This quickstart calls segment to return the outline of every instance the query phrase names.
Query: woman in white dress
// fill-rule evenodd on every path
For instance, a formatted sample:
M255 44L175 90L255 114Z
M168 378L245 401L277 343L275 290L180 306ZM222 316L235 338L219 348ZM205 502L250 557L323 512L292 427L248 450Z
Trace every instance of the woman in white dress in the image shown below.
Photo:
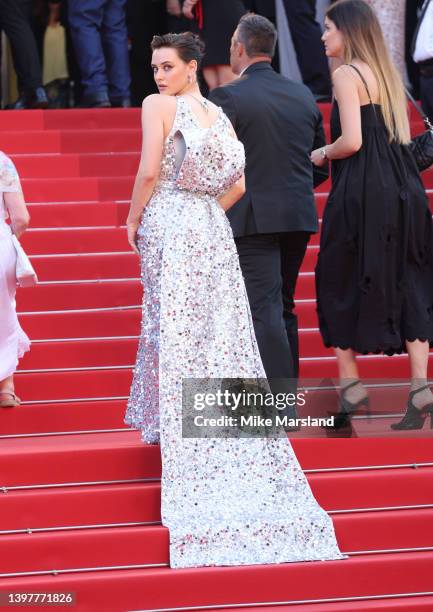
M135 372L124 422L140 430L145 443L160 443L162 459L161 502L162 522L170 531L170 564L172 568L218 565L264 564L296 561L341 559L331 519L316 501L287 438L202 438L186 437L183 432L183 381L189 378L218 380L232 378L256 379L265 377L254 333L250 309L231 228L224 211L234 204L244 192L244 150L223 110L201 97L195 74L202 55L199 38L190 33L154 37L152 62L157 85L162 95L150 95L143 103L143 148L127 223L129 243L140 256L144 292L142 327Z
M30 217L24 199L18 174L12 160L0 151L0 190L1 194L0 205L0 322L0 408L12 407L20 405L20 400L15 393L13 375L17 367L18 359L29 349L30 343L28 338L22 329L17 319L15 298L16 288L16 252L11 238L12 232L19 238L28 226ZM5 220L10 217L10 226Z

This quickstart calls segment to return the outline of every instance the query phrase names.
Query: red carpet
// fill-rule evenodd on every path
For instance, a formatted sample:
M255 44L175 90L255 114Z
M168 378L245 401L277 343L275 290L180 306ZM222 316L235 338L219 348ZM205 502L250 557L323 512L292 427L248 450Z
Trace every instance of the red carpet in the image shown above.
M318 501L333 517L340 548L351 556L348 561L182 570L168 568L168 531L160 525L160 458L158 446L143 446L138 433L124 428L123 419L139 333L141 293L138 260L128 247L124 225L140 148L140 121L138 109L100 110L1 112L2 149L13 157L21 176L33 223L23 241L42 282L36 289L19 290L17 302L21 322L34 344L21 363L16 379L17 392L25 401L21 407L0 412L0 540L0 591L75 591L78 611L123 612L137 610L209 610L272 612L291 609L295 612L433 611L433 443L426 430L409 439L396 431L393 437L380 437L403 410L408 389L401 385L387 390L380 386L371 390L372 420L361 414L354 423L355 433L373 436L359 439L304 439L294 434L293 445ZM323 347L317 328L313 273L319 247L315 236L308 249L297 288L302 377L319 378L336 376L333 352ZM407 356L368 356L360 358L362 375L370 378L408 376ZM316 395L317 408L334 401L336 394L325 390ZM316 203L321 217L330 182L321 186ZM433 170L423 175L433 210ZM329 118L329 107L323 107L326 122ZM415 118L414 131L420 131L421 125Z

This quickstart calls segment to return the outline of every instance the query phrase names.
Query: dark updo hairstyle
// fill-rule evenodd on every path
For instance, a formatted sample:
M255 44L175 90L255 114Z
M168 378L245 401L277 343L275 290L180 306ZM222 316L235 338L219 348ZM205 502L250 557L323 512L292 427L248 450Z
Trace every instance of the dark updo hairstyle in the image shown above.
M151 42L151 47L152 51L162 48L172 48L176 50L180 58L186 63L188 63L193 60L196 60L198 66L200 66L204 53L205 45L198 35L188 31L181 33L170 33L162 35L155 35Z

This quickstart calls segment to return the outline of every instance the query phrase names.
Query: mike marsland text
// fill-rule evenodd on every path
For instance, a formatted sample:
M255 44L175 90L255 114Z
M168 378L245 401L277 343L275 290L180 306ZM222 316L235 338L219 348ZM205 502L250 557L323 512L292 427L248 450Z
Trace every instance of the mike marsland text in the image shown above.
M280 426L284 427L303 426L313 427L330 426L334 426L334 415L327 418L316 418L309 416L302 418L293 418L276 414L274 418L264 417L259 415L239 416L241 417L223 415L216 418L206 417L202 415L196 415L194 418L194 425L198 427L267 427Z

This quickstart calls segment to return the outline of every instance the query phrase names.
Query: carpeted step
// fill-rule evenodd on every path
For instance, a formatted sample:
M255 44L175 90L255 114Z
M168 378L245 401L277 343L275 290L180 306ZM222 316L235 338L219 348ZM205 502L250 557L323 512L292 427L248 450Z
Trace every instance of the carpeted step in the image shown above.
M370 471L349 473L335 472L328 474L306 474L313 493L319 504L335 518L343 512L346 522L341 525L341 533L346 542L344 550L352 552L392 548L403 548L411 542L410 546L433 546L430 531L425 525L431 525L433 507L422 509L422 505L433 506L432 484L433 468L424 467L417 470L403 469L378 470L377 474ZM9 490L0 505L0 514L2 530L40 529L78 525L85 526L143 522L160 522L160 482L105 484L76 484L80 482L91 482L90 476L83 477L82 472L77 472L74 486L63 486ZM412 512L411 522L419 511L429 514L417 531L416 522L402 534L392 533L392 526L397 529L398 521L397 517L386 526L385 513L403 512ZM363 536L368 529L364 522L371 519L378 526L377 533ZM400 499L394 487L402 485L404 491ZM59 475L56 484L61 483L59 465L51 471ZM403 510L403 506L421 506L417 508ZM41 459L36 455L36 468ZM382 541L378 535L379 531L383 533ZM423 539L423 529L427 530Z
M118 398L128 396L132 379L132 368L119 368L115 369L111 368L97 369L88 369L72 371L59 371L51 370L43 372L29 373L17 372L15 376L16 393L25 401L45 401L49 400L60 401L79 398L89 399L96 398Z
M387 598L376 598L368 599L366 596L359 599L350 600L350 598L344 599L339 602L325 603L276 605L247 607L242 608L243 612L367 612L372 610L384 612L407 612L426 611L430 612L433 608L433 596L405 596L399 597L394 595ZM222 608L206 608L207 612L238 612L239 608L226 607ZM183 612L204 612L205 608L191 608ZM137 610L134 612L145 612L144 607L141 611Z
M174 608L193 608L197 606L233 605L257 602L302 601L361 596L377 596L395 593L424 593L430 591L433 554L426 552L398 554L379 554L342 560L317 563L294 563L237 567L207 568L195 568L178 571L169 568L120 570L73 573L53 576L38 576L4 579L2 586L5 591L10 590L30 592L59 591L75 591L77 599L77 610L87 611L101 609L107 612L142 609L147 610Z
M123 421L127 399L117 400L76 400L76 401L66 402L25 403L15 410L2 410L0 435L9 435L57 432L116 429L126 427ZM392 388L369 388L370 404L372 419L358 419L358 416L366 415L365 409L360 408L351 423L357 435L377 436L379 431L384 436L400 437L397 432L390 432L389 419L373 419L377 415L393 415L390 422L395 422L403 412L407 402L408 386ZM324 391L320 392L309 392L306 406L298 409L299 417L328 417L328 413L335 414L339 409L339 399L337 391ZM317 431L303 427L299 434L291 434L291 439L308 436L327 436L324 430ZM410 437L431 436L426 424L422 431L410 431ZM409 435L403 432L402 437ZM340 437L344 437L342 431Z
M127 400L78 401L70 402L23 403L18 409L2 410L0 435L9 435L56 432L124 428L123 417ZM401 414L405 407L407 400L407 387L391 389L369 389L372 415L392 414L397 415ZM338 392L326 392L309 394L306 407L298 410L299 417L308 416L327 417L329 412L334 413L339 410ZM376 426L376 421L368 421L365 426L364 434L371 433ZM304 428L300 436L313 435L313 431ZM358 433L360 425L354 418L353 425ZM365 409L360 409L356 415L365 415ZM389 425L385 435L390 434ZM412 436L419 433L411 432ZM324 432L318 432L323 436Z
M139 152L141 143L141 132L140 127L135 128L94 130L79 129L73 130L56 129L48 130L8 131L2 132L2 147L7 155L21 154L58 153L95 153L111 151L116 152Z
M72 280L123 278L136 278L140 277L140 261L136 254L132 251L119 253L58 255L57 257L49 256L33 256L32 261L33 265L37 270L39 281Z
M123 418L126 407L126 399L119 400L87 400L64 402L30 403L22 403L18 409L3 409L1 416L0 436L35 434L54 432L72 432L94 430L107 430L120 428L130 431L123 422Z
M102 152L86 154L75 153L67 154L23 154L13 155L12 159L16 166L21 179L61 178L90 176L97 177L114 177L135 175L137 171L140 153L121 153Z
M129 386L135 361L135 357L131 363L114 366L104 366L101 370L97 366L73 371L52 369L33 372L22 372L18 370L16 377L17 394L25 401L45 401L49 399L60 401L67 399L106 397L123 397L129 395ZM361 378L377 378L381 380L387 378L398 383L409 380L409 365L407 355L390 357L379 355L358 358L359 369ZM300 378L312 379L327 382L331 379L337 380L338 375L335 358L309 358L301 357L300 362ZM133 350L129 353L133 356Z
M106 279L85 279L91 282L81 282L75 279L67 282L41 282L35 287L21 289L18 293L17 300L19 311L46 310L79 309L103 307L107 308L122 305L136 305L141 303L143 290L139 277L115 279L111 276ZM299 275L296 292L300 299L314 299L314 277L310 272ZM37 273L37 264L35 259L35 269Z
M154 526L147 525L87 529L0 535L3 555L0 559L0 574L22 572L55 570L81 567L94 567L148 564L162 564L169 565L169 530L162 525ZM433 546L433 509L408 510L341 514L333 517L337 540L342 552L367 552Z
M406 401L401 403L399 409L395 410L396 416L383 415L379 417L368 419L364 416L355 417L352 421L351 425L352 429L352 436L357 437L368 437L380 439L389 435L396 438L404 439L409 435L413 438L421 439L423 438L431 440L433 432L433 422L431 426L429 416L425 419L423 427L409 431L395 431L391 430L391 425L401 420L405 413L407 401L406 395ZM346 434L343 427L339 433L342 437ZM350 426L348 428L350 432Z
M60 228L44 230L28 230L21 240L22 245L28 255L85 253L112 252L120 251L125 252L130 250L127 240L126 228L120 227L81 227L79 228Z
M36 203L28 204L29 211L31 216L31 229L44 228L63 228L84 227L89 226L98 229L105 226L117 227L125 224L129 208L129 201L89 201L87 202L70 202L42 203Z
M58 310L71 310L83 308L111 308L117 306L141 305L143 290L139 279L120 279L101 281L96 280L86 283L77 282L63 283L41 283L34 287L21 289L17 294L17 307L19 312Z
M111 307L121 305L136 305L141 303L142 295L142 288L139 278L123 278L115 279L111 278L101 281L93 279L89 282L72 281L67 283L59 282L40 283L35 287L22 289L18 294L17 302L20 311L75 309L82 308ZM315 294L314 289L315 281L313 273L301 273L298 279L296 291L296 296L301 299L313 299ZM35 269L37 273L37 264L35 260Z
M125 336L136 335L140 328L141 316L141 307L131 309L116 309L80 311L48 312L37 312L19 315L20 323L32 340L56 338L79 338L107 336Z
M131 198L134 176L95 177L90 175L84 177L64 178L39 178L25 179L21 181L26 201L31 202L45 202L53 201L55 202L86 201L112 199L123 200Z
M24 445L21 439L3 439L0 448L0 456L7 457L12 469L1 468L8 473L1 473L1 482L8 486L20 485L29 483L72 482L85 466L85 480L107 480L107 475L110 480L160 477L160 450L158 445L143 444L139 431L130 430L124 432L83 434L27 438ZM302 468L306 470L331 470L335 468L364 468L369 466L404 465L413 465L415 473L417 464L433 462L433 449L430 441L426 439L418 440L413 438L393 439L388 437L380 440L370 439L291 439L291 443ZM28 459L34 460L32 472L26 473ZM123 418L126 401L120 413ZM92 403L86 404L91 411Z
M0 127L2 131L19 130L51 130L56 129L69 130L84 129L89 130L113 128L121 129L136 127L140 122L140 108L122 109L114 108L112 109L50 109L46 111L41 110L21 111L4 111L0 117Z
M119 432L115 433L103 433L29 437L24 446L19 438L3 438L0 452L0 456L4 458L1 477L2 484L8 487L35 484L142 478L160 478L160 470L156 471L156 463L149 472L149 466L137 464L138 457L149 453L149 445L141 445L138 432ZM433 467L418 468L402 467L387 469L336 471L309 473L308 478L315 492L326 507L336 510L419 504L433 504ZM374 457L375 448L381 441L368 439ZM351 465L343 456L339 462L340 466ZM429 439L413 441L420 445L428 445ZM295 451L301 443L300 439L292 441ZM365 465L374 464L372 457ZM320 467L319 460L312 464ZM159 457L155 450L154 459ZM408 444L406 439L401 446ZM114 444L108 447L109 440Z
M138 338L113 338L111 339L82 339L75 341L49 341L42 343L34 343L31 351L27 352L19 363L19 371L71 368L114 367L135 364L138 345ZM138 336L138 328L135 332Z
M416 466L422 463L433 463L433 448L429 440L418 440L411 438L399 440L387 437L380 441L363 438L349 440L345 439L326 439L312 440L307 438L291 439L291 444L304 470L331 470L337 468L365 468L369 466L406 465ZM71 436L63 436L62 445L72 453L93 452L95 461L102 456L105 461L106 453L112 453L113 465L120 465L122 470L127 470L126 476L131 478L160 477L161 473L160 462L160 450L158 445L142 444L139 432L131 429L123 432L78 434ZM110 406L109 402L82 402L90 415L95 406L95 411L103 411L105 406ZM121 424L126 406L126 400L118 400L118 424ZM57 409L66 410L69 405L72 411L77 404L51 404L45 408L54 411ZM159 462L156 471L147 472L148 464L155 461ZM44 405L24 405L23 409L40 407L44 409ZM19 411L5 410L4 414L18 414ZM39 449L41 442L31 442ZM117 478L125 477L125 474L118 472ZM15 446L9 441L9 452ZM98 476L100 473L96 471L94 475ZM96 470L101 469L95 465Z

